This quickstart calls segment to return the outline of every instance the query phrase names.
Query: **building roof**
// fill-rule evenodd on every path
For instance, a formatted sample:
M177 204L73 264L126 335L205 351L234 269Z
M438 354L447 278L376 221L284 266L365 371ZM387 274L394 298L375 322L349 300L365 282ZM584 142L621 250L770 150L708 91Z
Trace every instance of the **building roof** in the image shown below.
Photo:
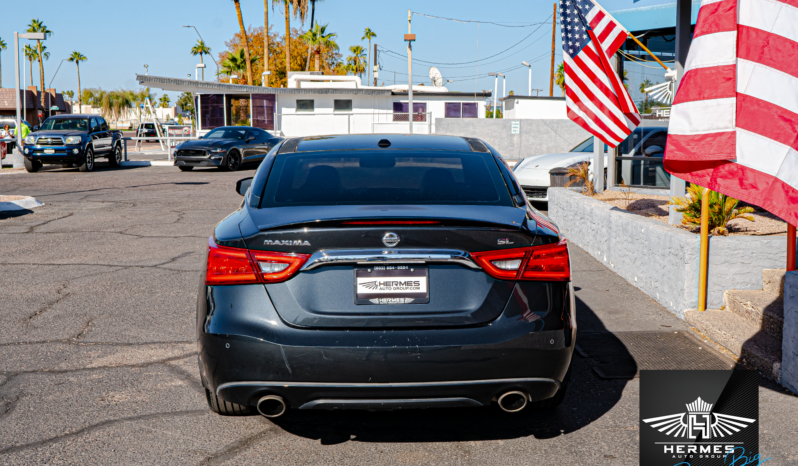
M445 97L482 97L480 98L491 97L492 91L468 92L451 91L445 92L431 92L414 90L414 98L420 98L424 96ZM408 91L395 90L391 92L393 96L408 96Z
M187 79L163 77L137 74L136 78L140 85L172 91L205 94L219 93L232 94L282 94L293 95L320 94L353 95L379 95L388 96L392 93L390 89L372 88L342 88L338 89L332 88L327 89L307 88L278 88L222 83L210 81L200 81Z
M11 88L0 88L0 110L16 110L15 89ZM35 94L29 90L25 90L25 95L22 94L23 90L20 90L20 107L24 104L28 110L37 109L37 103ZM57 93L52 103L62 112L67 110L63 97L61 93ZM46 112L49 107L42 110ZM49 100L45 103L50 104Z
M509 100L529 100L536 101L534 100L549 101L564 101L565 97L536 96L521 95L509 95L498 99L502 101Z
M609 13L627 29L631 32L638 33L651 30L669 28L675 28L676 22L676 3L670 3L644 7L614 11ZM693 0L691 10L691 24L695 25L700 5L700 0Z

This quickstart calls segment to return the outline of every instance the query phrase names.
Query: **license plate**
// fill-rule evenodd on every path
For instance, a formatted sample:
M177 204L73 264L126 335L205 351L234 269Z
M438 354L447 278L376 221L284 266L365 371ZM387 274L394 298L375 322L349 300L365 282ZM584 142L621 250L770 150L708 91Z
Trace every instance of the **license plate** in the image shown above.
M429 303L429 290L428 267L421 267L406 265L387 265L381 266L355 268L354 272L355 304L422 304Z
M53 149L45 149L44 152L46 154L54 154L55 152L55 150Z

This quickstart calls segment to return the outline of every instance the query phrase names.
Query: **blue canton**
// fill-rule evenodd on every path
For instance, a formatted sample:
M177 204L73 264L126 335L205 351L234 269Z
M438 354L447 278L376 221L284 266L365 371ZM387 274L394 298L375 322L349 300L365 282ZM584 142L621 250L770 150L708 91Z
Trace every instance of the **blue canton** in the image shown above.
M562 0L560 3L560 10L561 14L560 18L563 50L573 58L577 55L590 40L590 38L587 31L591 29L585 17L595 5L589 0Z

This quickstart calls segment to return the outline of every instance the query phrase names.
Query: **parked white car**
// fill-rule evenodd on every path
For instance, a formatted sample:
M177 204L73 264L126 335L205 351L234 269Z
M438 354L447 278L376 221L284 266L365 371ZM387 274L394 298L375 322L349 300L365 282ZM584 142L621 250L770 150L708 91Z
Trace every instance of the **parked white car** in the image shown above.
M632 133L620 146L622 157L642 157L638 160L622 160L618 162L621 166L621 175L628 185L657 186L667 182L667 175L662 169L660 160L663 155L668 128L658 127L636 128ZM527 157L518 162L513 169L515 175L530 201L548 202L548 189L551 185L549 171L554 168L563 167L569 168L585 162L591 163L590 170L592 174L593 144L594 137L590 137L566 153L553 153ZM659 158L658 164L645 163L652 158ZM604 166L608 167L608 159L605 154ZM604 147L606 155L608 149L605 143Z

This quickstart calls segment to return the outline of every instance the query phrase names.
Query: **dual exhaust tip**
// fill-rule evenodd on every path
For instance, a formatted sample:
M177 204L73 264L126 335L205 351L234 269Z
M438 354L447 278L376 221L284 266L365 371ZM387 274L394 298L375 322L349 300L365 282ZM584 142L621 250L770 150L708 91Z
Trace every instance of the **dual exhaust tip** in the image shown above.
M287 405L285 401L282 397L275 395L267 395L260 398L256 405L258 413L267 418L276 418L281 416L287 412ZM519 391L508 391L501 395L497 400L500 408L504 411L510 413L518 412L524 409L527 405L530 397L527 393Z

